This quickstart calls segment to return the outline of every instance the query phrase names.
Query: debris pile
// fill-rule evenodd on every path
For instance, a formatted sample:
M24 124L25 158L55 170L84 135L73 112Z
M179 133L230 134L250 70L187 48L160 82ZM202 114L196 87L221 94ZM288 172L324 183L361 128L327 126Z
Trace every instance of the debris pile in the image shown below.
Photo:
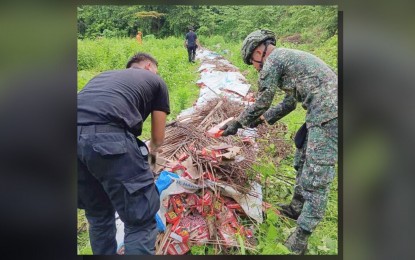
M204 179L224 182L242 192L246 191L246 188L249 187L250 181L246 173L251 169L256 156L257 147L254 140L254 132L240 130L240 133L244 138L236 138L231 136L218 138L208 138L209 129L229 118L235 117L243 111L244 106L239 103L230 101L225 99L215 99L209 101L202 107L196 109L192 115L183 117L178 119L172 124L166 128L166 137L160 153L156 162L156 173L163 169L172 172L178 172L183 177L187 177L193 180L198 184L203 184Z
M245 108L241 103L222 98L209 100L204 106L195 109L191 115L180 117L166 128L166 137L157 160L155 172L164 172L174 173L176 177L170 175L171 185L165 190L161 191L161 206L158 216L160 224L164 233L160 233L156 245L156 254L169 254L178 255L187 253L192 245L213 244L218 252L225 252L228 248L241 246L254 250L255 244L254 232L256 223L261 223L263 206L260 175L253 166L260 149L259 143L255 139L260 139L269 134L265 128L260 131L253 129L239 129L237 136L219 137L215 135L219 130L218 125L239 115ZM274 126L262 126L274 132L282 129ZM284 151L277 149L282 157Z
M168 224L165 232L159 235L156 245L156 254L160 254L181 255L187 253L192 245L214 244L218 246L222 246L224 249L236 246L241 246L237 239L237 235L248 238L253 237L253 230L241 224L239 220L246 215L239 204L236 201L229 197L214 194L209 188L195 193L183 193L170 196L168 203L168 211L166 214L166 219ZM255 247L247 241L244 246L249 249ZM242 239L251 242L253 240Z
M281 138L281 133L287 132L283 125L263 125L255 129L239 129L236 136L222 137L219 127L227 121L237 117L256 98L249 91L250 86L236 67L231 64L221 56L202 48L195 57L203 61L199 70L202 78L196 83L201 89L198 101L190 108L183 111L174 121L167 124L164 142L153 169L156 175L156 185L160 192L160 209L156 216L157 226L160 231L156 244L156 254L182 255L188 253L193 245L214 245L215 254L226 254L232 247L242 247L255 251L255 226L263 221L263 210L271 206L262 201L261 175L254 167L258 156L264 156L271 142L276 144L272 152L276 163L288 153L290 149ZM122 244L119 242L119 250L122 251Z

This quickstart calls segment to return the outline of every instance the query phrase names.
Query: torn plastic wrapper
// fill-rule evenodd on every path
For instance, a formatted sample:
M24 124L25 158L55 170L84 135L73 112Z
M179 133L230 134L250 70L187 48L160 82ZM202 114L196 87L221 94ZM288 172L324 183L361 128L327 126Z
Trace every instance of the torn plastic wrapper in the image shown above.
M178 214L182 213L185 210L184 205L182 199L180 195L174 195L170 198L170 202L173 207L175 213Z
M236 243L236 236L235 238L236 231L228 224L224 225L223 225L219 228L218 229L218 233L223 240L224 242L225 247L229 247L235 245Z
M165 214L170 211L169 210L168 205L167 206L165 202L170 201L170 196L172 195L184 193L194 193L203 188L205 186L198 185L189 181L182 177L178 177L177 179L175 178L171 178L172 182L160 195L161 204L158 213L157 213L160 218L163 225L166 226L166 218Z
M231 223L234 227L237 222L237 220L235 216L233 211L232 210L227 208L223 208L223 209L220 213L216 214L217 219L220 224L223 225Z
M223 157L229 160L231 160L235 159L238 154L240 153L241 149L241 147L233 146L235 147L228 148L226 153L223 153L222 156Z
M182 255L188 252L190 249L186 243L172 243L168 246L167 252L171 255Z
M207 190L204 195L203 195L199 204L201 206L197 207L198 211L202 214L202 216L212 215L213 213L213 209L212 205L213 199L213 195L211 191L209 190Z
M170 233L170 237L174 239L180 243L187 243L188 240L190 236L188 229L183 227L178 227L175 231Z
M251 137L250 137L246 136L248 137L244 137L243 136L242 141L244 144L254 145L255 143L254 139Z
M199 204L199 200L200 200L198 196L195 194L188 194L187 199L186 197L186 202L189 207L195 207Z
M262 189L261 185L255 182L252 183L251 189L249 193L244 195L236 190L230 186L222 183L217 182L213 182L207 179L206 178L205 183L212 187L220 187L222 190L222 195L230 197L234 199L242 208L245 213L250 217L256 220L257 222L261 223L263 222L262 207Z
M186 170L186 166L185 168L182 164L178 163L174 165L171 170L173 172L181 174Z
M237 203L233 203L235 204L231 204L225 205L230 209L242 209L242 207Z
M221 159L221 151L219 150L210 150L206 148L202 148L202 151L200 151L200 155L205 159L209 160L213 163L219 162Z
M186 169L185 174L191 179L198 179L201 177L201 173L198 170L193 164L193 161L191 157L189 157L183 161L182 164Z
M166 220L167 222L172 224L176 223L176 221L180 219L180 216L175 213L177 212L171 211L165 214Z

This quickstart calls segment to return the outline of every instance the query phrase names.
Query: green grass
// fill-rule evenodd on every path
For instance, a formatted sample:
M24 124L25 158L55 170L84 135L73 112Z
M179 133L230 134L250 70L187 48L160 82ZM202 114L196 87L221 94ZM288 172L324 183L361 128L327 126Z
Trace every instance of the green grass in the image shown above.
M87 255L92 254L91 246L90 245L89 240L88 229L88 224L86 219L84 210L78 209L77 212L77 216L78 232L77 236L78 242L77 254L80 255Z
M90 79L104 71L124 68L129 58L136 52L145 52L149 53L157 59L159 63L159 74L165 81L169 89L169 94L171 113L166 120L174 120L181 110L190 107L197 98L199 93L199 89L195 83L198 79L198 73L195 71L198 65L187 62L187 51L183 46L183 40L176 38L170 37L166 39L144 39L142 45L138 45L135 39L108 39L104 38L99 40L78 40L78 91L80 91ZM150 136L150 118L144 122L142 139L148 139Z
M91 78L103 71L107 70L124 68L126 62L131 55L138 51L149 52L159 61L159 74L166 82L169 87L171 112L167 120L174 120L181 110L191 106L198 96L199 90L195 83L199 77L197 70L198 64L188 64L186 50L181 39L171 37L166 39L145 39L143 45L138 45L134 39L111 39L89 40L78 40L78 91L82 89ZM285 140L293 146L291 152L287 157L282 159L278 168L268 161L258 168L264 178L268 178L269 184L264 200L275 205L278 202L290 202L294 187L276 178L275 173L294 178L296 172L292 166L295 149L293 139L295 133L304 121L306 112L299 103L296 109L279 121L287 125L287 132L284 136ZM326 215L309 240L309 254L337 254L338 232L338 182L336 177L331 187ZM287 250L283 245L284 241L295 227L295 222L279 217L269 210L266 220L261 225L256 235L259 242L257 254L288 254ZM240 69L254 90L257 88L257 82L258 74L254 68L243 63L239 53L241 42L226 42L222 36L215 36L208 38L199 37L202 45L225 56L232 63ZM311 52L319 57L337 71L337 35L327 41L320 44L307 44L297 45L283 44L284 47L298 49ZM83 231L78 234L78 254L92 254L87 231ZM214 254L214 250L209 246L196 246L191 249L193 255ZM150 135L149 118L144 125L142 139L147 139ZM78 226L86 221L82 210L78 210ZM278 93L274 101L275 104L282 100L285 95ZM247 249L245 254L255 254ZM237 250L233 254L240 254L241 252Z

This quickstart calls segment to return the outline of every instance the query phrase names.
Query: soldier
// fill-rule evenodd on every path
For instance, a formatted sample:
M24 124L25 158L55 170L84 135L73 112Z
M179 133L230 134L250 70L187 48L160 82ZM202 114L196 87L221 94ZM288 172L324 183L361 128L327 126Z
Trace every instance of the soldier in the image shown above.
M337 75L320 59L313 55L303 51L276 47L276 38L273 32L266 30L257 30L248 35L244 40L241 51L244 62L249 65L253 65L260 73L258 96L256 102L240 114L238 118L228 123L221 128L224 136L236 134L238 129L244 127L254 127L262 123L273 124L296 108L296 103L301 101L303 107L307 112L304 124L296 134L295 142L297 147L295 158L294 167L297 171L296 183L292 200L289 205L281 205L283 214L297 220L297 227L284 244L295 254L305 254L308 238L324 216L328 198L329 186L335 175L335 165L337 161L338 115L338 85ZM286 93L284 100L276 106L270 107L278 87Z
M140 44L141 46L142 42L142 32L140 31L138 31L136 37L136 39L139 45Z

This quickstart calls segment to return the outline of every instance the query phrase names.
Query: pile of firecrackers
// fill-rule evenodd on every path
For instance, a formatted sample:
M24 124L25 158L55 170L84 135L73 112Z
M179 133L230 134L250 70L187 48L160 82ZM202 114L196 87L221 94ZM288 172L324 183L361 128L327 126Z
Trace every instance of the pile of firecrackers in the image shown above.
M239 246L236 237L236 233L249 239L253 237L253 229L245 227L238 223L242 216L246 216L242 208L236 201L229 197L216 195L209 189L205 188L197 193L183 193L169 196L169 198L163 202L168 209L165 215L166 221L171 226L164 235L168 235L168 242L162 245L161 251L171 255L182 255L188 252L190 249L189 245L193 244L197 245L210 244L219 244L225 247Z

